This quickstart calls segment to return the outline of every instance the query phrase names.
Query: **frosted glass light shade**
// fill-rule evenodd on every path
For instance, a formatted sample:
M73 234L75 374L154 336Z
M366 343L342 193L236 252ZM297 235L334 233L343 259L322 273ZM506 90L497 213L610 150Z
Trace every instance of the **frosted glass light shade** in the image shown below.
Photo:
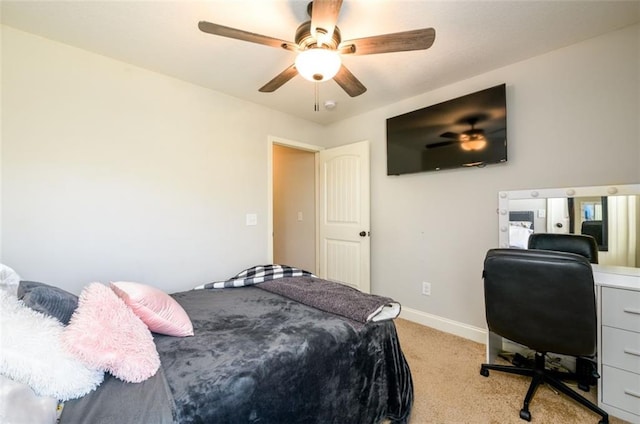
M299 53L295 61L295 65L297 70L302 77L313 82L320 82L328 80L334 77L341 67L341 58L337 51L320 48L313 48Z
M461 148L466 151L475 151L483 149L486 145L487 141L485 137L482 133L474 133L470 134L462 134L460 138L461 144Z
M468 151L479 150L483 149L486 145L486 141L484 140L477 140L475 141L462 142L460 147L464 150Z

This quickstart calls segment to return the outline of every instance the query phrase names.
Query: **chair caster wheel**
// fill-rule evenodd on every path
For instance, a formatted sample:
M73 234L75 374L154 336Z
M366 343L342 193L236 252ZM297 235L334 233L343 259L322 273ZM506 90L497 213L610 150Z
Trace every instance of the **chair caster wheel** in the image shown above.
M481 367L480 374L485 377L488 377L489 375L489 370L485 368Z
M530 422L531 420L531 413L527 410L522 409L520 412L520 418L522 419Z

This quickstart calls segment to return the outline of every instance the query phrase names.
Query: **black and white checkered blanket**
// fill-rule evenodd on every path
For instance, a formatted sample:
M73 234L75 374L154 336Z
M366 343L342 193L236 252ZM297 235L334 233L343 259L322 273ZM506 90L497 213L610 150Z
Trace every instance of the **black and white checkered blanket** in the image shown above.
M256 266L246 269L235 276L227 280L208 283L196 287L193 289L210 289L240 287L253 285L267 281L287 277L300 277L305 276L314 277L316 276L307 271L284 265L271 264L267 265Z

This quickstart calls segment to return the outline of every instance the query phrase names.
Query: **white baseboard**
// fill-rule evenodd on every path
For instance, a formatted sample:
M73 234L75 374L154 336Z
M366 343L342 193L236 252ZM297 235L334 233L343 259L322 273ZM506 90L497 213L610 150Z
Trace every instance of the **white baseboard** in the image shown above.
M419 324L423 325L467 339L486 345L487 335L487 330L445 318L409 308L403 306L399 317Z

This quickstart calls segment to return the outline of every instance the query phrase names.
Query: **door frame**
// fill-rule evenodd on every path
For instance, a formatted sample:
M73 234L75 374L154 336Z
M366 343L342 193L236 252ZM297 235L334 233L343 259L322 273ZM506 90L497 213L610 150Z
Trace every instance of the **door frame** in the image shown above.
M319 206L319 167L318 152L325 149L325 147L309 144L269 135L267 139L267 195L268 199L267 208L267 263L273 263L274 251L273 253L274 233L273 222L274 218L273 191L273 149L274 145L278 145L314 153L315 159L314 169L315 177L314 197L316 213L315 214L315 243L316 247L315 260L315 272L318 272L319 262L319 252L317 247L319 243L319 218L318 214Z

